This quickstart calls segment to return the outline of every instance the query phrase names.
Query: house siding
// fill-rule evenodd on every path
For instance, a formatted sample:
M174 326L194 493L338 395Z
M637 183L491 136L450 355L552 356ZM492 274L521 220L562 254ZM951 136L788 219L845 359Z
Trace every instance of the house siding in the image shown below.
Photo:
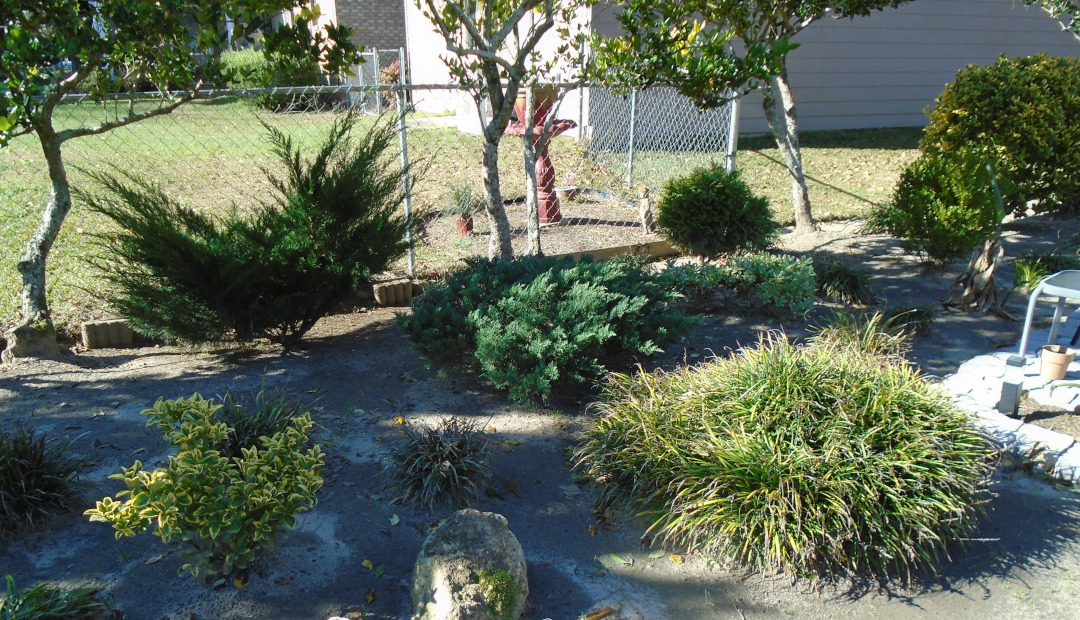
M808 27L792 40L801 45L789 54L788 67L800 131L907 126L924 126L928 120L924 112L959 70L970 64L990 65L1002 54L1012 57L1044 51L1055 56L1077 55L1080 43L1042 10L1024 5L1018 0L918 0L894 9L851 20L824 19ZM749 134L769 131L761 106L761 95L753 94L744 98L741 114L740 133Z
M337 24L348 26L356 31L350 39L367 50L374 48L385 49L398 49L406 46L404 1L400 0L336 0Z

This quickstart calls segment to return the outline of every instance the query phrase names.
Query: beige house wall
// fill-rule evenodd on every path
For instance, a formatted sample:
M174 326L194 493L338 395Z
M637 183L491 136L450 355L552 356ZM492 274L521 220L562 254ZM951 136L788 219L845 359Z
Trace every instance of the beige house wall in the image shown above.
M993 63L1002 53L1012 57L1045 51L1054 56L1079 55L1080 42L1040 9L1026 6L1019 0L917 0L894 9L851 20L824 19L812 25L792 39L801 45L789 54L788 68L801 131L862 128L924 126L928 120L924 112L959 70L972 63L984 65ZM740 134L769 132L761 105L761 96L754 94L743 99Z

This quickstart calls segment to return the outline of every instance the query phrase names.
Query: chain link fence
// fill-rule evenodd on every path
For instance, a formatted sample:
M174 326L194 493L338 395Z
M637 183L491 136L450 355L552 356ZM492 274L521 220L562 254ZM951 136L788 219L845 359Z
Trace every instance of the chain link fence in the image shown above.
M66 143L64 154L74 188L93 189L87 171L117 171L149 178L191 208L221 211L269 201L272 190L266 175L276 174L278 164L270 153L265 125L287 132L302 146L315 147L342 112L353 107L368 115L360 123L392 123L414 168L409 204L422 225L411 262L395 264L395 272L422 276L446 270L463 257L488 254L489 224L482 210L474 216L475 229L462 235L456 204L464 191L483 197L483 138L457 113L411 112L399 118L401 96L412 102L432 97L469 98L458 85L390 85L375 83L375 75L399 60L399 51L376 51L355 78L358 83L335 86L213 92L213 98L192 102L173 112ZM638 203L638 187L648 187L656 194L663 182L698 163L727 157L732 125L726 110L702 115L670 91L637 93L625 98L597 88L575 88L578 97L564 105L558 115L582 126L550 140L549 154L560 196L557 214L541 225L541 249L547 255L654 241L659 237L644 226ZM35 136L22 136L0 151L0 170L6 170L0 192L36 211L47 199L49 183ZM525 192L522 138L508 134L499 147L499 173L516 254L527 254ZM56 110L57 129L98 124L161 105L152 98L94 103L87 97L68 97ZM91 233L107 224L76 208L63 234ZM64 253L63 238L56 251Z

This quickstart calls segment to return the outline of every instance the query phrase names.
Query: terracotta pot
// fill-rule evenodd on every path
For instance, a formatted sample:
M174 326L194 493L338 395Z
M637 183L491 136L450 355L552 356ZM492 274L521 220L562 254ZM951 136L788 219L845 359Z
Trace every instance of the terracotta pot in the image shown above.
M1068 367L1074 359L1075 353L1070 351L1067 347L1060 345L1046 345L1041 348L1040 375L1041 379L1046 382L1063 379L1067 375Z
M458 232L461 237L467 237L474 227L474 220L471 216L466 218L460 217L457 221L457 228Z

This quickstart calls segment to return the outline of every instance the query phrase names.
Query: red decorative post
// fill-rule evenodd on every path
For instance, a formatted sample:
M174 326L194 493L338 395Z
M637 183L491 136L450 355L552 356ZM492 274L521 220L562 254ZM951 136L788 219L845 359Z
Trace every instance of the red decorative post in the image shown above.
M542 223L558 222L562 219L558 197L555 191L555 171L548 152L548 144L537 154L536 168L539 220ZM554 91L538 91L534 115L533 140L539 140L545 123L557 98ZM525 136L525 124L520 120L524 119L526 103L523 94L515 102L515 113L519 120L508 125L505 135ZM556 119L551 124L549 140L578 125L572 120Z

